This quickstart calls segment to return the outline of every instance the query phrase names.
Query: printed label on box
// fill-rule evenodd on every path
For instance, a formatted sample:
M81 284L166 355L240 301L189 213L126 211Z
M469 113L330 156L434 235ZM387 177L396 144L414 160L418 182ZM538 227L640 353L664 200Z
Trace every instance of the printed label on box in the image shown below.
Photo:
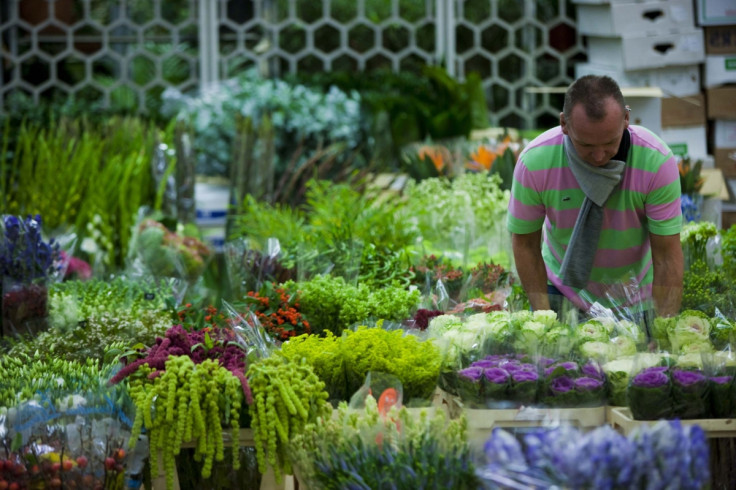
M725 61L725 68L727 71L736 70L736 58L726 58Z
M673 154L684 157L688 155L689 154L688 150L688 146L687 143L676 143L674 144L669 144L670 149L672 150Z

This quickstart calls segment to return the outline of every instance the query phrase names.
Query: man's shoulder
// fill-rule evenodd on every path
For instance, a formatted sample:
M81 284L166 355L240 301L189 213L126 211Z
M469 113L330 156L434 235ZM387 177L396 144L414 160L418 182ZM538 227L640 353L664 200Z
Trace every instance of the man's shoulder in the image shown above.
M535 138L528 144L525 147L520 156L520 160L524 162L530 169L541 163L548 165L550 161L550 152L557 152L562 151L563 139L563 134L560 127L558 126L546 131Z
M653 150L663 155L668 155L671 151L667 145L660 137L650 130L642 126L634 125L630 125L629 130L631 137L631 144L634 149L640 149Z

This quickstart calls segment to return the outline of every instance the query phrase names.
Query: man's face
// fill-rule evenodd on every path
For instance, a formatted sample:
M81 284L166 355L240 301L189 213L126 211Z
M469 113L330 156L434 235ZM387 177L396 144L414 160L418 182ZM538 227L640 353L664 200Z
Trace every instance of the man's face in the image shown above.
M613 98L609 98L606 102L606 116L600 121L589 120L581 103L573 106L569 120L565 120L563 113L560 114L560 122L563 133L569 136L578 155L586 162L597 167L605 165L617 152L621 142L623 132L629 125L629 114L619 106Z

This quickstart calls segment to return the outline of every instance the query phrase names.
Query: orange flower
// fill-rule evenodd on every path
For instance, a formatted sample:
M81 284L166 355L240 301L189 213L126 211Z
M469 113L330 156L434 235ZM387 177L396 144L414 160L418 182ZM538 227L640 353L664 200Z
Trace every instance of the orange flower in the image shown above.
M431 160L438 172L444 168L445 164L444 159L444 155L441 149L437 147L431 146L421 146L418 152L419 160L423 160L428 157Z
M471 154L471 160L468 164L467 167L471 169L483 170L490 170L497 156L497 154L489 150L489 148L485 145L480 145L475 152Z

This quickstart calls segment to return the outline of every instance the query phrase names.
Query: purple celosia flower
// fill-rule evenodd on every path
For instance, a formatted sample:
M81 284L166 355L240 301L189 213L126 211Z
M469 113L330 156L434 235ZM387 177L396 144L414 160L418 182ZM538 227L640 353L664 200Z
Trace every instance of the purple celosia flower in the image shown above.
M659 388L668 384L669 382L669 377L666 373L666 367L663 371L660 367L655 367L653 368L648 368L643 370L632 379L632 383L633 385L645 388Z
M574 382L570 377L566 376L561 376L554 379L550 384L550 389L555 393L565 393L570 391L574 386Z
M485 369L478 367L469 367L458 371L458 375L459 377L472 382L480 382L482 376Z
M522 370L511 373L511 377L513 382L517 383L528 382L536 382L538 379L538 374L533 371L528 371Z
M574 385L576 390L581 391L592 391L601 388L603 385L603 381L590 377L581 377L574 380Z
M705 377L702 373L695 371L681 370L673 370L672 375L673 381L677 384L681 386L691 386L697 383L705 381Z
M584 375L588 377L594 378L600 380L604 380L604 374L600 366L596 363L587 363L582 366L581 370Z
M503 384L508 382L509 378L509 373L505 370L501 368L489 368L484 371L485 378L491 383L494 384Z
M727 384L731 382L733 378L730 376L717 376L715 377L709 377L710 381L716 384L723 385Z

